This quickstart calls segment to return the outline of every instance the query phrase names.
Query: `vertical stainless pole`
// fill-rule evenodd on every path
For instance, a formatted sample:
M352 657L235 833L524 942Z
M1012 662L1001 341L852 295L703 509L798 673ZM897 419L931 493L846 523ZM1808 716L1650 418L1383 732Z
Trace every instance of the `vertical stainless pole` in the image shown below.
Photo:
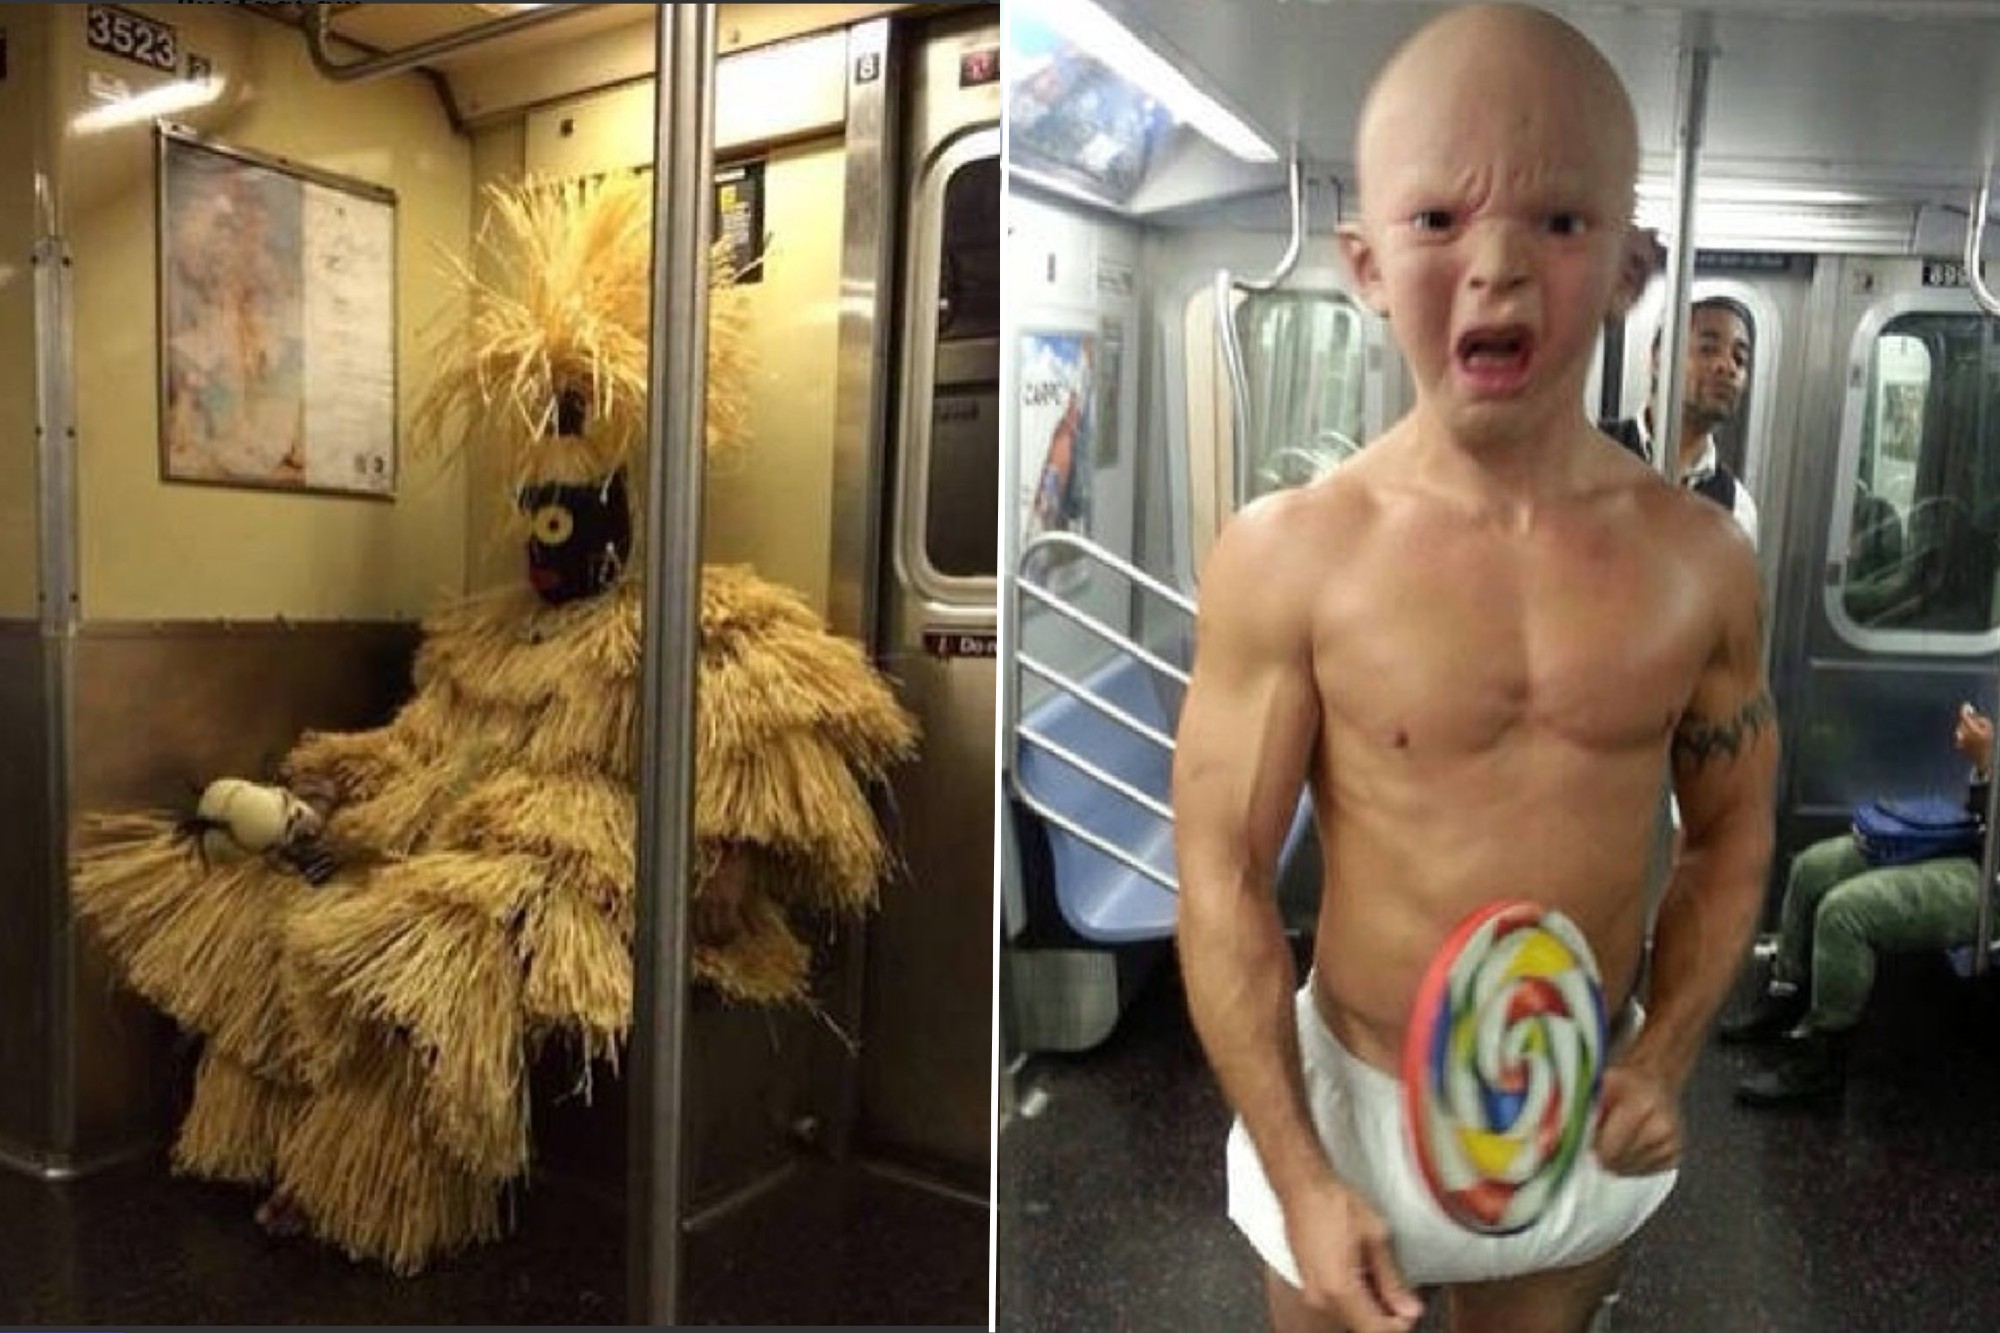
M1989 754L1987 766L1990 784L1985 814L1987 833L1981 859L1983 890L1977 899L1977 922L1973 968L1975 976L1984 976L1989 967L1989 952L1993 935L1993 893L2000 870L2000 854L1993 831L2000 822L2000 780L1991 780L1994 758ZM1966 247L1966 272L1976 300L1991 316L2000 317L2000 298L1986 288L1981 271L1984 233L1987 225L1988 205L1993 164L1988 160L1968 220Z
M44 977L42 1035L47 1041L46 1123L33 1144L47 1163L72 1163L78 1151L77 923L68 894L70 859L70 800L75 662L80 614L78 485L71 254L61 236L41 234L32 246L36 376L36 452L41 690L45 728L44 779L47 806L46 849L48 933L42 955L48 970Z
M1667 301L1662 317L1658 380L1660 413L1654 423L1656 464L1670 482L1679 483L1678 453L1684 394L1684 368L1688 336L1688 312L1694 263L1694 220L1699 160L1704 133L1710 66L1714 52L1711 15L1697 13L1684 16L1679 73L1679 116L1675 176L1676 225Z
M1973 970L1975 976L1983 976L1988 970L1993 927L1993 894L2000 867L2000 848L1996 848L1996 838L1993 831L2000 820L2000 780L1992 777L1994 755L1988 755L1989 787L1985 815L1987 832L1981 858L1981 883L1984 887L1977 900L1977 919Z
M648 421L654 460L647 477L639 813L628 1183L629 1311L632 1322L668 1326L677 1323L683 1211L683 1078L689 962L686 893L693 853L693 737L698 628L708 303L707 271L713 153L714 5L657 5L656 140Z

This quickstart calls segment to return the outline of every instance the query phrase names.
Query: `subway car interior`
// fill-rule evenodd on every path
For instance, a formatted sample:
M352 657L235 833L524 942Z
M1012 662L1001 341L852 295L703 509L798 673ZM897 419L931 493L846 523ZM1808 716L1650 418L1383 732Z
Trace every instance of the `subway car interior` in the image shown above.
M993 859L961 812L992 807L1000 230L997 5L29 4L0 16L0 463L8 476L0 582L0 789L13 813L0 881L12 921L0 957L0 1314L15 1326L235 1323L981 1324L989 1306ZM424 882L370 924L338 911L416 876ZM322 975L304 960L313 933L346 959ZM314 794L300 773L337 752Z
M1000 1329L1264 1326L1258 1260L1224 1215L1223 1141L1231 1118L1189 1026L1173 948L1177 886L1168 775L1203 560L1223 520L1253 497L1323 478L1381 434L1412 402L1412 381L1383 319L1357 298L1332 236L1355 212L1353 134L1371 72L1442 5L1376 0L1210 4L1195 0L1009 0L1005 365L1015 413L1003 443L1000 1022L996 1294ZM1675 293L1733 302L1754 346L1747 398L1716 441L1757 506L1767 668L1783 743L1765 931L1775 932L1787 858L1846 825L1856 804L1882 794L1965 793L1966 763L1947 743L1961 702L1992 713L2000 638L2000 318L1990 185L2000 150L2000 4L1781 0L1633 3L1547 3L1604 51L1633 95L1642 138L1638 214L1667 244L1667 271L1626 320L1606 327L1584 409L1603 421L1638 414L1653 378L1648 348ZM1689 1153L1677 1190L1637 1243L1613 1327L1814 1332L1985 1327L2000 1311L2000 1234L1980 1219L2000 1176L1991 1130L1999 1085L1988 902L1972 945L1886 959L1836 1104L1774 1114L1734 1105L1732 1086L1758 1065L1741 1047L1708 1046L1687 1095ZM1318 882L1316 835L1305 807L1286 838L1276 892L1294 940L1309 940Z

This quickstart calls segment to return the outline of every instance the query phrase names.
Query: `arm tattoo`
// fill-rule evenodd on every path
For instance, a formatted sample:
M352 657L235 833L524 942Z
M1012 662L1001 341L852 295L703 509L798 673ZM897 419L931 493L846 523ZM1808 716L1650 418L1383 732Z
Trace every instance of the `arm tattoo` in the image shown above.
M1773 703L1768 691L1761 691L1730 718L1721 722L1712 722L1691 713L1684 716L1675 731L1672 742L1672 756L1676 762L1698 767L1711 758L1717 757L1732 762L1753 742L1758 732L1773 724L1775 715Z

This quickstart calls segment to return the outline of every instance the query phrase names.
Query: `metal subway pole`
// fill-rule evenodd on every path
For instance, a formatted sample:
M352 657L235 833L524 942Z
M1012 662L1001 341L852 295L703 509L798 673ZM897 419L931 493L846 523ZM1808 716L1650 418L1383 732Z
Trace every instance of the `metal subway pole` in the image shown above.
M639 813L628 1183L628 1313L632 1323L677 1324L684 1205L683 1096L689 963L685 893L693 859L693 731L697 661L708 302L707 278L716 34L714 5L661 4L657 13L656 115L648 424L653 450L646 488Z
M1984 976L1988 970L1993 928L1993 892L2000 875L2000 859L1997 855L1993 831L2000 820L2000 781L1992 781L1993 755L1988 755L1989 789L1985 814L1987 832L1981 858L1981 882L1984 888L1977 901L1977 919L1973 968L1974 976ZM1984 233L1986 229L1992 165L1989 160L1982 175L1969 218L1966 245L1966 272L1976 300L1989 315L2000 318L2000 298L1986 287L1981 270ZM2000 699L2000 683L1996 683L1996 699Z
M1660 394L1654 428L1655 463L1670 482L1679 483L1678 451L1684 402L1684 366L1688 337L1688 313L1694 265L1694 222L1698 168L1704 134L1710 67L1714 54L1712 17L1704 12L1684 15L1680 55L1675 193L1676 217L1667 302L1663 310L1656 387Z
M2000 876L2000 850L1994 847L1994 827L2000 824L2000 781L1994 781L1994 757L1986 754L1986 844L1980 853L1980 883L1986 887L1986 893L1982 893L1978 910L1978 926L1972 938L1972 975L1983 978L1989 965L1986 955L1994 942L1994 884ZM2000 699L2000 683L1996 683L1996 699Z
M1713 53L1711 18L1706 13L1684 15L1679 56L1677 152L1675 167L1673 245L1669 263L1667 296L1662 312L1651 399L1654 463L1669 484L1680 485L1679 442L1684 403L1684 365L1688 340L1688 306L1691 294L1695 250L1693 239L1696 185L1705 121L1709 68ZM1648 876L1651 885L1646 906L1648 969L1658 914L1671 873L1673 772L1670 757L1663 763L1662 788Z

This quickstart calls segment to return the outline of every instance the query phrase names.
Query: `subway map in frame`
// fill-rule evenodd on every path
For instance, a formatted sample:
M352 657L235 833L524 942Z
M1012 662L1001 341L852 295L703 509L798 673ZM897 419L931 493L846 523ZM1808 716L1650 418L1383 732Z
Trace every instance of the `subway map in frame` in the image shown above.
M174 127L159 130L160 208L161 471L165 480L389 497L397 484L393 193L217 144Z

